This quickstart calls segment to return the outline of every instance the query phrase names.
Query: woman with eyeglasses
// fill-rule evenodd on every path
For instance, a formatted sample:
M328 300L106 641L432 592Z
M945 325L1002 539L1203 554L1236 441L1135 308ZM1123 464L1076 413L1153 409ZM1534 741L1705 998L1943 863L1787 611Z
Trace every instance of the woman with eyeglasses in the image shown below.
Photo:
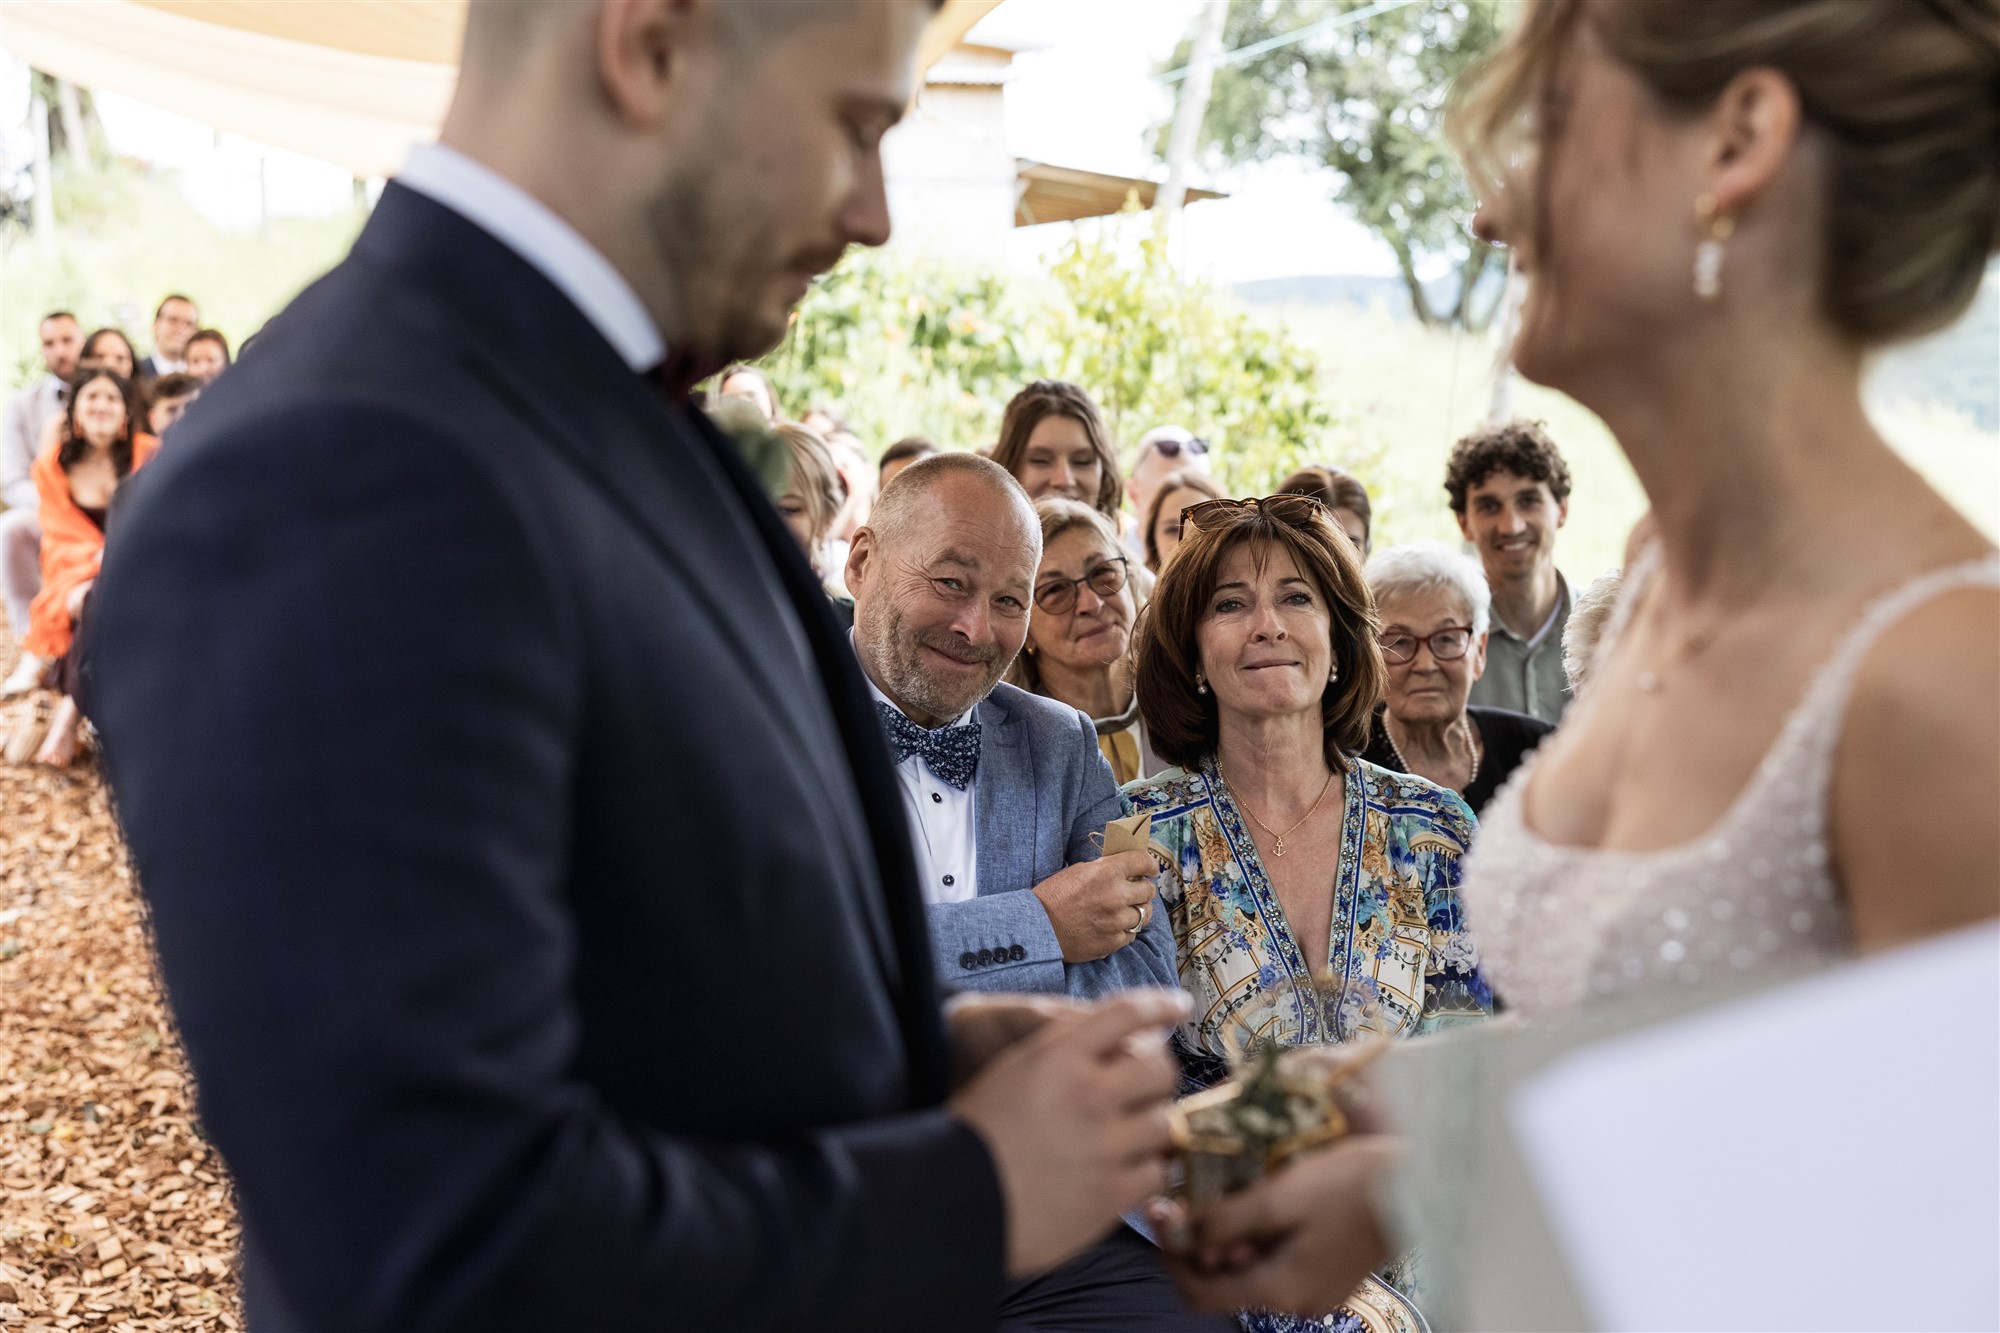
M1180 548L1164 567L1136 637L1137 696L1152 744L1174 768L1125 788L1127 813L1151 813L1150 842L1165 864L1158 888L1178 945L1178 979L1193 996L1192 1015L1178 1037L1190 1083L1222 1077L1231 1052L1251 1043L1326 1044L1373 1036L1412 1036L1483 1018L1492 1008L1459 900L1460 866L1477 825L1459 795L1419 777L1388 771L1361 756L1386 674L1374 630L1374 607L1356 550L1313 497L1274 496L1255 501L1213 500L1188 509ZM1255 1330L1319 1328L1317 1323L1257 1313L1243 1319ZM1372 1288L1365 1299L1380 1305L1389 1295Z
M1386 669L1385 705L1378 709L1363 758L1386 769L1414 774L1458 792L1477 815L1528 753L1555 729L1546 721L1508 710L1468 705L1469 690L1484 671L1490 595L1480 564L1435 541L1390 547L1372 558L1365 571L1381 625L1379 640Z
M1093 507L1066 498L1047 496L1034 502L1043 530L1043 554L1034 579L1034 607L1024 648L1009 676L1012 684L1075 707L1095 721L1100 748L1120 785L1163 768L1149 743L1137 709L1129 651L1136 608L1130 560L1111 521Z

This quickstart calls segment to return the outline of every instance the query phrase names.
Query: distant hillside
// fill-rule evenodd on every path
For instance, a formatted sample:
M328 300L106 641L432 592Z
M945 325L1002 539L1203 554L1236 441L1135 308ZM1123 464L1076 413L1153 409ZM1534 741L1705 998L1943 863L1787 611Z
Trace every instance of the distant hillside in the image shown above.
M1871 376L1870 391L1881 398L1941 406L1964 415L1983 431L2000 431L2000 262L1995 262L1972 310L1952 330L1885 355ZM1380 309L1398 321L1412 319L1406 289L1399 278L1350 275L1299 275L1236 284L1232 291L1251 307ZM1440 302L1449 292L1432 292L1433 299Z

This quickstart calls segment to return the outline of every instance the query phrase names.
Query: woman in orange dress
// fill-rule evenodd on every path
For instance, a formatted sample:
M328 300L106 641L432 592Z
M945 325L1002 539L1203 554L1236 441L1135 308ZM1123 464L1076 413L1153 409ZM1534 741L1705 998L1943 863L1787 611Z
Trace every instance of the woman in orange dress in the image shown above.
M114 492L123 479L153 456L159 445L155 437L137 431L130 381L102 367L84 370L73 380L58 442L35 460L31 474L38 490L43 587L32 603L24 649L52 661L45 681L63 692L35 760L62 768L74 758L80 714L75 699L76 671L72 649L87 597L103 558L105 518Z

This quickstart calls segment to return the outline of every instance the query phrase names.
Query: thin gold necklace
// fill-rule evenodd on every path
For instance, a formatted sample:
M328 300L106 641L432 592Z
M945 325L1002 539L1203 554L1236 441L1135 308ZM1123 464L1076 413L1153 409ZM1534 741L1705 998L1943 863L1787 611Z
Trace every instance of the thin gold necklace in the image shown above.
M1253 823L1268 836L1273 838L1272 855L1279 858L1285 855L1285 839L1296 831L1315 814L1330 790L1331 785L1339 770L1335 769L1329 773L1327 781L1307 814L1287 830L1276 832L1263 822L1234 789L1233 783L1229 782L1226 773L1222 773L1224 783L1237 804L1249 815ZM1218 760L1218 773L1222 771Z

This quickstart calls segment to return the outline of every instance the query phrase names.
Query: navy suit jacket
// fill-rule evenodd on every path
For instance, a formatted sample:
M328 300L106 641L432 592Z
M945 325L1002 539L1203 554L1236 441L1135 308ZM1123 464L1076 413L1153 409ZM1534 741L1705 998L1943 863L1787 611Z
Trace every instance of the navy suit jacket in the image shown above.
M392 184L347 260L298 299L177 429L174 448L135 478L93 599L86 683L211 1134L238 1184L253 1325L278 1330L961 1329L989 1327L1004 1283L1003 1203L987 1149L944 1109L949 1057L897 784L860 671L807 566L743 466L704 418L667 404L536 269L452 210Z
M974 780L978 895L964 902L931 905L930 922L939 973L946 984L966 989L1065 993L1088 1000L1131 986L1178 987L1172 934L1156 894L1148 923L1135 939L1101 960L1066 965L1052 923L1032 888L1069 865L1098 858L1100 849L1091 836L1125 813L1114 776L1098 746L1094 725L1077 709L1003 683L977 707L981 755Z

